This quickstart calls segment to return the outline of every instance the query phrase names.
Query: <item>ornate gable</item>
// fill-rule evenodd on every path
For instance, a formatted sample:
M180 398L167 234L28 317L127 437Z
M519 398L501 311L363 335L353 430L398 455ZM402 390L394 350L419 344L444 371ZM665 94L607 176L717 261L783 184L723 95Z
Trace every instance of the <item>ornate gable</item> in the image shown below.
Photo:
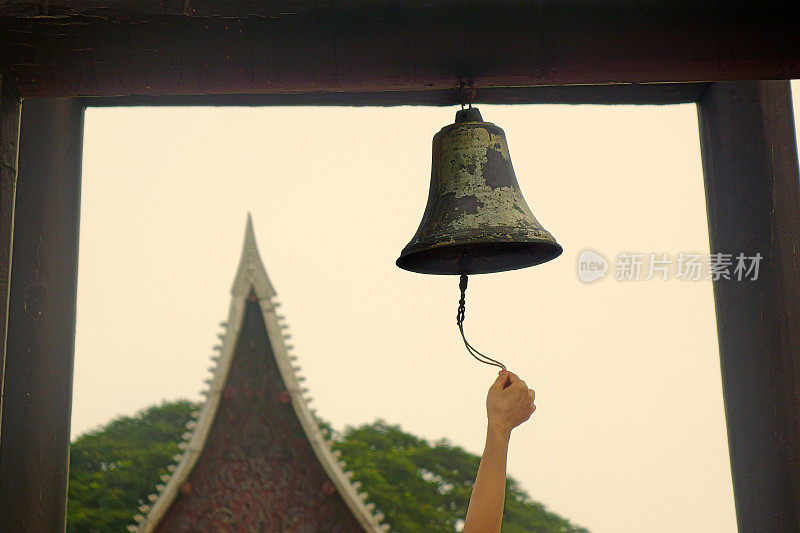
M389 531L389 525L380 525L382 515L373 515L364 493L358 493L359 484L350 482L351 473L343 471L344 463L334 455L304 397L296 367L292 366L282 319L276 312L275 293L258 254L251 221L248 217L244 246L237 275L232 288L232 301L219 355L205 403L186 433L172 473L158 489L159 494L150 496L153 506L142 506L143 515L135 517L139 523L128 528L138 533L267 532L368 532Z

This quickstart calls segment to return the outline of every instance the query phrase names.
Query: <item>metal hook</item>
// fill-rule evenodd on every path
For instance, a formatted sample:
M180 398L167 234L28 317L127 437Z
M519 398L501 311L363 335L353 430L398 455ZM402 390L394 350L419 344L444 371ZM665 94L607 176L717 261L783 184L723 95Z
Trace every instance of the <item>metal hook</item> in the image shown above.
M470 78L469 80L462 79L459 81L458 94L462 110L467 106L472 109L472 103L476 95L474 80Z

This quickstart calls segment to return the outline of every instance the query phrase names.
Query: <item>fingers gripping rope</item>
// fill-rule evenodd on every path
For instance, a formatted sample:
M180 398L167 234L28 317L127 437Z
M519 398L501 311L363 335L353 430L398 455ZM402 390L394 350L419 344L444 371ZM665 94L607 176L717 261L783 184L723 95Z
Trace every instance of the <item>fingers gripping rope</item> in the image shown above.
M463 324L465 317L465 293L467 288L468 276L463 273L460 278L459 286L461 295L457 315L457 324L466 348L469 354L478 361L482 363L498 367L505 370L506 366L501 362L483 354L473 347L467 340L464 333Z

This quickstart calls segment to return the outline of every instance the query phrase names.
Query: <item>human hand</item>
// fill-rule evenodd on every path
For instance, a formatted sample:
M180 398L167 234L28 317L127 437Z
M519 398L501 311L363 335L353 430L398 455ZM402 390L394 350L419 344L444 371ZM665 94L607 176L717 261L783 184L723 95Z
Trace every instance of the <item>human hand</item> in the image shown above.
M501 370L496 380L489 389L486 402L489 427L497 429L505 436L509 436L512 429L528 420L536 409L534 402L535 394L533 390L528 388L526 383L513 373L506 370ZM509 386L503 387L507 382L511 382Z

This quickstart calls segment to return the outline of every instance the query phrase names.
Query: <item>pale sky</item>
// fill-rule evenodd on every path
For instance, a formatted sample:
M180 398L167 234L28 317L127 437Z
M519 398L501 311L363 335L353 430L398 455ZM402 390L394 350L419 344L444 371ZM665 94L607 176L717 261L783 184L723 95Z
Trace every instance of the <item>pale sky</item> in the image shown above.
M72 435L165 399L199 398L220 321L225 320L247 212L252 212L260 252L279 297L317 413L339 428L382 418L428 439L445 438L475 453L481 452L485 426L485 392L495 375L493 368L475 363L464 350L455 325L458 278L417 275L400 270L393 263L416 229L425 206L429 184L432 135L453 120L456 108L126 108L86 110L77 329ZM711 281L615 281L613 266L618 252L660 253L709 252L695 106L480 106L484 119L505 128L518 181L533 212L564 248L563 256L547 264L519 271L471 277L467 297L466 335L477 348L505 362L537 391L537 410L532 420L513 433L508 470L537 501L594 533L724 533L736 531L722 400ZM585 247L601 252L612 264L606 279L587 286L576 276L576 259Z

